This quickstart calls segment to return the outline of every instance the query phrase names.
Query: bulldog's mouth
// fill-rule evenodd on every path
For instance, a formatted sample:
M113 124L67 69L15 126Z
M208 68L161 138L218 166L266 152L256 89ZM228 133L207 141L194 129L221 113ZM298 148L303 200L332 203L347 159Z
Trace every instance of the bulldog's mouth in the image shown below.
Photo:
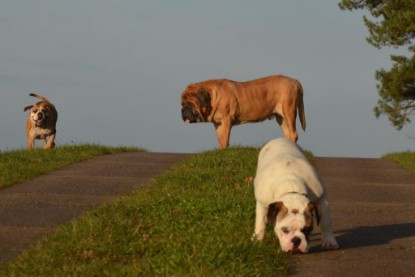
M36 126L40 126L45 124L46 118L45 116L44 118L35 120L34 119Z
M301 249L295 248L297 249L292 249L292 250L288 252L291 252L293 254L304 254L307 252L303 252Z
M290 250L288 251L294 254L303 254L307 252L307 249L302 249L300 246L302 242L302 241L299 237L295 237L291 240L292 244Z

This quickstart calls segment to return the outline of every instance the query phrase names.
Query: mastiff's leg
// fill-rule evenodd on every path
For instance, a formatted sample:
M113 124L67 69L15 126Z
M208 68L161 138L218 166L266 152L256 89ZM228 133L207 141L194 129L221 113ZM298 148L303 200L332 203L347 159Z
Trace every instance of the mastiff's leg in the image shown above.
M296 113L293 114L289 112L288 112L283 116L276 114L276 119L285 137L290 140L294 142L297 142L298 138L298 134L296 130L296 126L295 122L296 118Z
M225 121L224 121L219 124L220 123L214 123L220 148L222 149L226 149L229 145L231 127L231 122Z

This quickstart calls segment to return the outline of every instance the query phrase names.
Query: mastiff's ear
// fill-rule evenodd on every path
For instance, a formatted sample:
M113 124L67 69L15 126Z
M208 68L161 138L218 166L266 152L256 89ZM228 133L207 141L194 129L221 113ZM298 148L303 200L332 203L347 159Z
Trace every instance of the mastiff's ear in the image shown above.
M26 106L24 109L24 111L26 111L32 108L34 106L32 105L28 105L30 106Z
M277 216L283 218L286 214L288 212L288 208L284 205L282 201L277 201L279 202L276 202L269 204L267 214L267 222L272 225L276 225L275 224L277 220Z
M199 88L199 89L196 94L196 98L198 99L200 106L200 111L203 118L203 121L206 121L211 112L212 109L211 104L211 97L209 92L203 88Z
M311 203L308 203L306 208L304 212L305 212L309 211L307 212L311 213L312 216L316 218L317 225L319 225L320 221L320 215L318 209L316 205L310 202Z
M209 92L204 89L205 88L200 88L197 92L196 96L199 101L201 107L206 107L210 106L211 100L211 98Z

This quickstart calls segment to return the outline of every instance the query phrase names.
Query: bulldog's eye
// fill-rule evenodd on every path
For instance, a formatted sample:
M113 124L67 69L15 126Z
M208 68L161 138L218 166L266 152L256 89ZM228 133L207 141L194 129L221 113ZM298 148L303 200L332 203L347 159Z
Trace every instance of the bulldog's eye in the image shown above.
M36 109L31 112L36 113L39 111Z
M312 226L308 226L310 227L304 227L301 231L304 235L308 236L312 231Z
M288 234L289 233L289 229L287 227L283 227L282 229L281 227L281 231L285 234Z

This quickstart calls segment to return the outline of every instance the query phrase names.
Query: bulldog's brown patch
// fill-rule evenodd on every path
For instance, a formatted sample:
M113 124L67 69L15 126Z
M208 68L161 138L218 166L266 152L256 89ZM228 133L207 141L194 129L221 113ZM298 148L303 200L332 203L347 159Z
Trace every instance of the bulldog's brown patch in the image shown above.
M304 211L304 214L307 215L306 218L309 217L310 217L312 221L314 217L315 218L318 226L320 221L320 216L319 211L316 205L310 202L307 206Z
M285 217L288 212L288 208L284 205L282 201L277 201L279 202L272 203L268 206L267 217L267 222L272 225L275 225L276 222L281 220Z

